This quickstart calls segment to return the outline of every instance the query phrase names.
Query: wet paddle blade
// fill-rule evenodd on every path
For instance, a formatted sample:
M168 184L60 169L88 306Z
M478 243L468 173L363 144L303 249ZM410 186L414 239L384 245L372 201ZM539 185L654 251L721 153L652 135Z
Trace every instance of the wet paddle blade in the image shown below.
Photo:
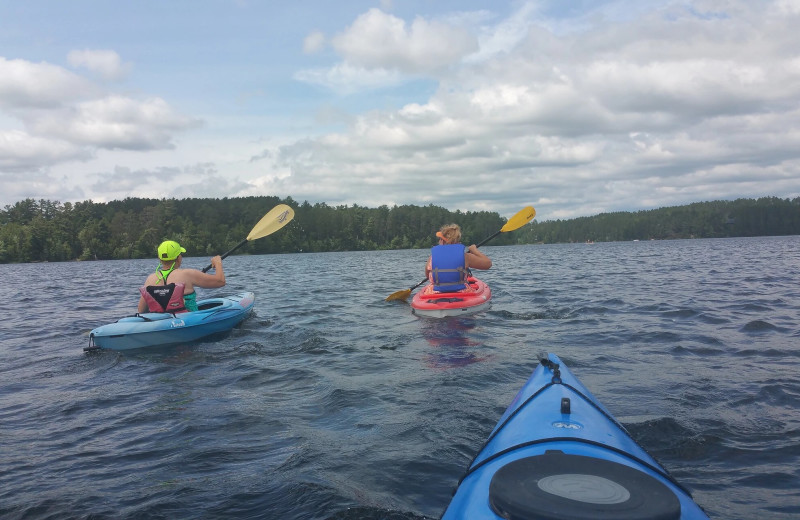
M294 216L294 210L286 204L279 204L271 210L256 224L247 237L248 241L256 240L276 232L290 222Z
M388 296L384 301L390 301L401 300L406 301L411 294L411 289L406 289L404 290L398 291Z

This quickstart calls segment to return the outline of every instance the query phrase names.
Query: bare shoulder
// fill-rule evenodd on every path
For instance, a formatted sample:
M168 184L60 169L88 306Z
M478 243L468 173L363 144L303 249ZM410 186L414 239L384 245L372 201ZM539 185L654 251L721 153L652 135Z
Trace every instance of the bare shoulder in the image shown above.
M181 268L173 272L170 278L176 281L185 282L195 282L198 278L198 277L202 276L202 272L198 270L189 268L185 269Z

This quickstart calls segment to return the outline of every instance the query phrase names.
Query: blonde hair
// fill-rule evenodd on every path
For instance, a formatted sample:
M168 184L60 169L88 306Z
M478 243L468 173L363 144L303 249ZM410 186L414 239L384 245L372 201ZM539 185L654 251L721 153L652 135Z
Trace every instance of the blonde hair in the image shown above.
M447 244L454 244L460 242L461 238L461 230L459 225L455 224L446 224L441 227L437 235L444 239Z

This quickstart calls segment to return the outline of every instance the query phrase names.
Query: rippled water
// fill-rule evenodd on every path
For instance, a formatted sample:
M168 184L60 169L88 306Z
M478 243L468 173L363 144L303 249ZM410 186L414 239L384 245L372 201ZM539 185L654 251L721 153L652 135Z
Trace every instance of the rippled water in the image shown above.
M156 265L152 260L0 266L6 295L5 319L0 322L0 518L141 518L438 519L466 466L535 366L537 351L554 351L650 453L660 460L713 518L784 519L800 517L800 297L798 289L800 237L769 238L499 247L485 247L496 267L481 276L494 290L492 309L473 318L436 320L414 317L407 305L382 299L422 280L426 250L233 257L226 260L227 287L201 296L253 290L256 294L255 314L226 337L197 344L128 352L83 353L90 329L134 312L138 295L134 289ZM186 266L203 268L208 258L187 258Z

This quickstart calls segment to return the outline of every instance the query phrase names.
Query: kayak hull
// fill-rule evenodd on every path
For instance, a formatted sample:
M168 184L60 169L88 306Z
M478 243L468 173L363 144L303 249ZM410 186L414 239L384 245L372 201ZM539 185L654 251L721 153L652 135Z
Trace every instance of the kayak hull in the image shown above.
M192 342L217 333L227 332L237 325L249 315L254 305L254 294L249 291L225 297L205 299L198 301L198 311L175 314L165 313L143 313L123 318L114 323L104 325L90 331L90 345L83 350L105 349L116 350L125 350Z
M693 500L689 492L673 479L661 465L631 438L629 434L553 354L549 353L514 399L463 477L442 519L495 520L505 518L590 519L708 519L707 515Z
M443 293L434 291L431 283L414 295L411 302L412 312L416 315L437 318L468 315L488 309L491 304L491 290L487 284L474 277L468 277L470 291Z

